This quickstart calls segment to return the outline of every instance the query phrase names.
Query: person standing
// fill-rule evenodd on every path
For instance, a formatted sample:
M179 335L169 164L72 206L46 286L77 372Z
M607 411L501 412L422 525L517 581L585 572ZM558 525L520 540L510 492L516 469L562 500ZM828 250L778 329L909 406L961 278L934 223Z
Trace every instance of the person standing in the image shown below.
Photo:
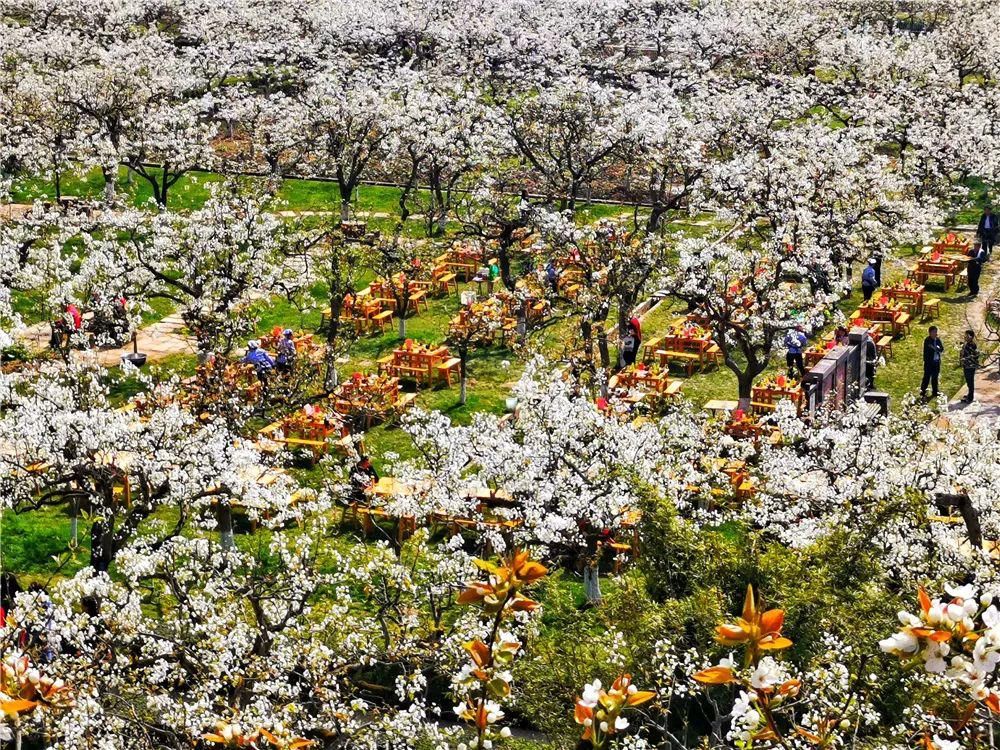
M967 387L968 392L967 396L962 398L961 402L970 403L974 401L975 393L975 376L979 363L979 355L974 333L971 329L965 331L965 338L960 353L960 365L962 369Z
M868 264L862 274L862 286L863 298L865 302L869 301L878 285L878 275L876 269L876 260L873 258L868 258Z
M277 344L277 356L275 360L275 366L278 371L286 373L290 372L293 368L296 355L296 346L291 329L285 329Z
M984 211L979 221L977 231L977 235L985 250L987 260L991 256L992 250L997 238L998 228L997 218L992 212L991 207L987 206Z
M629 366L634 365L641 345L641 329L637 318L633 317L628 322L622 336L621 343L621 347L623 366Z
M794 378L796 368L798 371L800 379L804 376L805 372L804 368L803 349L806 345L808 340L800 324L793 329L787 332L784 342L787 350L786 357L786 363L787 373L789 378Z
M875 386L875 377L878 364L878 354L877 347L874 341L871 337L866 337L864 354L865 364L865 377L866 381L865 386L866 391L874 390Z
M938 336L938 330L936 326L931 326L928 331L928 335L923 341L923 376L920 388L920 394L922 398L926 398L926 390L929 384L932 388L932 397L937 397L939 393L939 378L941 361L945 346Z
M983 265L987 259L987 252L984 244L980 243L976 249L974 257L968 262L967 273L970 296L974 297L978 296L980 289L979 283Z

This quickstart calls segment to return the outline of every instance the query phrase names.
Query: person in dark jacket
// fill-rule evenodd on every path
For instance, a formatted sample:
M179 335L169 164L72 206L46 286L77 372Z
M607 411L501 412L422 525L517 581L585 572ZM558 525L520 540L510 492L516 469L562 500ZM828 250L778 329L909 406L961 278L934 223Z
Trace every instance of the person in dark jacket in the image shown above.
M974 331L970 330L966 330L965 337L960 353L960 365L962 369L967 387L968 392L966 396L961 399L964 403L970 403L974 401L975 393L975 375L979 365L979 356L977 344L976 345Z
M641 343L640 327L637 319L633 317L627 324L621 338L621 353L624 366L629 366L635 363Z
M968 283L971 298L978 296L980 289L979 283L983 265L987 259L987 252L984 245L982 243L976 248L974 257L969 261L967 269Z
M941 362L944 349L943 343L938 336L938 330L936 326L931 326L928 331L928 335L923 341L923 376L920 388L920 394L922 398L926 398L926 390L929 384L932 388L932 397L937 397L939 393L939 378Z
M866 336L864 352L865 372L865 391L875 390L875 377L878 364L878 352L876 344L872 338Z
M977 229L977 234L986 253L987 260L990 256L998 234L998 219L992 212L991 207L986 207L979 221Z

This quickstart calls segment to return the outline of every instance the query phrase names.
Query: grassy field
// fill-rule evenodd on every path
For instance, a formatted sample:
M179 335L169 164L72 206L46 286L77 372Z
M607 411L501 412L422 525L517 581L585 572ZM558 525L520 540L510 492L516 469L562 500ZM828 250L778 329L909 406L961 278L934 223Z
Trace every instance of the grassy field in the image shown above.
M2 541L3 558L11 568L40 576L70 572L86 558L85 519L81 524L81 547L66 561L53 558L66 549L70 525L69 514L53 509L19 516L7 516ZM524 363L506 348L498 346L471 354L468 403L460 406L458 387L420 389L417 404L426 409L440 411L458 423L466 423L475 412L503 413L511 387L523 371ZM927 323L914 322L910 335L894 343L892 357L878 373L877 387L890 393L894 409L901 409L906 396L917 392L921 375L921 345ZM962 332L968 325L965 313L967 298L957 293L931 290L942 301L940 318L935 321L947 348L941 379L942 391L951 396L963 383L956 359ZM311 304L297 307L277 298L260 304L258 329L262 334L277 326L315 332L320 324L320 310L326 307L325 288L314 287ZM429 308L407 321L407 337L430 345L443 342L450 320L459 309L458 294L430 300ZM289 208L298 211L335 211L339 200L335 184L328 182L289 180L281 193ZM724 366L684 378L683 395L698 406L713 398L736 398L736 377ZM530 333L530 349L558 361L575 332L577 321L558 306L552 319L543 327ZM395 324L383 334L363 337L352 346L348 362L341 367L341 375L348 378L353 371L374 371L376 360L400 344ZM413 455L413 449L405 432L395 425L378 425L366 433L366 445L378 465L385 454ZM218 177L191 173L174 186L170 200L173 208L188 209L199 206L208 196L207 185ZM363 187L355 202L355 210L395 214L399 192L392 188ZM648 341L685 312L681 305L665 300L646 317L642 330ZM104 190L100 174L95 171L80 178L64 180L64 194L98 195ZM192 374L196 365L192 356L178 355L150 366L161 377ZM108 371L115 402L124 402L141 388L138 382L113 369ZM623 216L626 207L595 205L581 207L578 219L584 223L608 216ZM15 302L27 320L42 319L40 295L20 295ZM17 197L23 201L51 195L51 187L39 181L19 185ZM121 186L138 205L150 200L149 187L139 179L129 182L122 177ZM684 220L670 224L666 231L691 236L709 232L713 227ZM887 280L903 275L908 251L902 250L899 262L886 266ZM298 469L299 478L310 484L322 482L323 469ZM847 316L862 302L859 289L838 306ZM172 312L172 305L156 303L146 322L152 322ZM784 369L782 356L773 359L769 372L776 373ZM407 222L415 236L423 232L419 221ZM983 278L984 288L990 284L993 270L988 269ZM963 220L978 214L978 206L973 206Z

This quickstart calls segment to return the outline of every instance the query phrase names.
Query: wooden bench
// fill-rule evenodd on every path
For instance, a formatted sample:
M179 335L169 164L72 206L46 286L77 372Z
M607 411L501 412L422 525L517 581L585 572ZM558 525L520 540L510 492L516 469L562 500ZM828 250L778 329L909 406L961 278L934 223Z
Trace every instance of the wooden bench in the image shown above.
M452 372L458 372L461 362L461 358L453 357L435 366L436 367L438 378L443 378L449 388L451 385Z
M670 350L657 350L656 355L662 364L666 365L673 364L679 364L684 367L689 377L693 374L694 368L702 365L702 359L700 355L695 353Z
M876 342L876 346L878 354L886 357L887 358L891 357L892 353L892 348L893 336L883 336Z
M572 300L577 297L581 289L581 285L577 283L572 283L567 286L564 292L564 294L567 298Z
M412 407L415 402L416 397L416 393L401 393L395 403L394 407L399 413Z
M324 440L316 440L300 438L285 437L277 441L291 447L298 447L307 448L311 451L312 457L312 463L315 464L321 455L325 455L328 451L328 443Z
M430 378L430 366L408 365L390 365L390 367L398 375L403 376L406 374L413 376L415 380L419 381Z
M908 336L910 332L910 324L911 318L910 314L904 312L897 316L893 323L894 334L897 335L901 332Z
M436 293L440 293L447 296L453 289L457 294L458 287L456 274L452 272L445 272L438 276L434 280L434 288Z
M705 353L705 358L717 365L721 365L723 361L723 354L718 344L713 343L707 350Z
M924 319L934 318L939 317L941 300L937 298L933 298L924 300L923 309L923 313Z
M680 396L682 383L677 380L671 380L662 392L666 396L673 397Z
M411 311L418 315L419 311L420 303L423 303L425 310L429 310L429 304L426 298L426 291L422 290L418 290L410 294L408 301L408 312Z
M393 317L393 310L384 310L371 318L373 326L377 326L381 334L384 334L387 326L390 325Z
M652 363L660 344L663 340L663 336L659 336L645 343L642 361L647 364Z

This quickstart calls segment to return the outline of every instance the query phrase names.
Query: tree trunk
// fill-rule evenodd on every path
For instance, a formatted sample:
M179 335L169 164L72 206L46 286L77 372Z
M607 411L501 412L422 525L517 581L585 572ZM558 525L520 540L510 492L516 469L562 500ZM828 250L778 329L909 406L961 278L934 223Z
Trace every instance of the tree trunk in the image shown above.
M739 408L748 414L751 409L752 391L754 375L749 372L737 372L739 403Z
M465 406L467 402L467 351L459 350L460 360L460 388L459 401L460 405Z
M399 317L398 332L398 336L400 340L405 340L406 336L406 318L405 314L401 314Z
M102 518L93 522L91 528L91 566L98 572L107 572L114 555L113 530L111 524Z
M71 532L71 542L74 549L78 548L79 508L79 500L74 499L72 503Z
M588 560L584 568L583 575L583 579L585 594L587 601L592 604L599 604L602 600L602 596L600 588L600 583L598 566L597 562Z
M342 200L340 208L340 218L342 222L348 221L350 212L350 200Z
M102 167L102 174L104 178L104 199L106 203L111 203L115 200L116 194L116 184L117 170L109 171L107 167Z
M221 548L227 551L233 550L235 547L232 518L232 511L230 503L228 501L217 501L217 520L219 527Z
M325 389L329 392L337 387L338 375L336 367L336 354L335 343L339 332L341 311L343 304L343 295L338 294L330 298L330 318L326 338L326 371L324 381Z

